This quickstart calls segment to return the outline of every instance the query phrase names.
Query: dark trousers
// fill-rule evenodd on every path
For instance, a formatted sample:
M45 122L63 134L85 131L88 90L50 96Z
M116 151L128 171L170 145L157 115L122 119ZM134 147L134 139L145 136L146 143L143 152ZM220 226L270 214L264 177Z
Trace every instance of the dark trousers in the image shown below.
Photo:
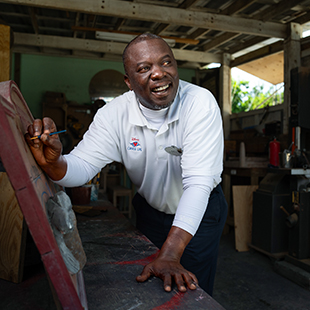
M220 238L226 221L227 213L227 204L221 187L219 184L211 193L209 200L207 209L204 215L200 225L196 233L186 248L181 259L181 263L184 268L195 274L199 282L199 286L212 296L215 276ZM151 207L141 195L136 194L133 200L133 204L136 211L136 227L160 249L165 241L172 225L174 215L166 214Z

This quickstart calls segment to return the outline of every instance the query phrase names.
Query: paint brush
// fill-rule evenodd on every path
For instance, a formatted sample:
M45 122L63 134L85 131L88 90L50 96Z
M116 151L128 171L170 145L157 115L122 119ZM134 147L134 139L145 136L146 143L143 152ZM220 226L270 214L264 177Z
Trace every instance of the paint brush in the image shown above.
M56 134L58 134L66 132L66 130L60 130L62 131L53 132L48 135L50 136ZM40 135L38 136L32 137L31 140L36 139L38 139L42 136Z

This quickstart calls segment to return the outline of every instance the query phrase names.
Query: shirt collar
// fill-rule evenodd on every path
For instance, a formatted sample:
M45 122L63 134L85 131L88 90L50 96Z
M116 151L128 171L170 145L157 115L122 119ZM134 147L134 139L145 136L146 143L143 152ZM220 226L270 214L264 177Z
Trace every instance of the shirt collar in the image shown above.
M139 104L136 96L134 92L132 91L130 91L128 95L130 96L129 101L130 101L129 108L129 121L131 124L143 127L143 126L147 126L147 121L143 115L139 107Z
M129 120L131 124L143 127L143 126L147 126L147 121L143 115L139 107L139 103L134 91L129 91L128 94L130 96L129 100L133 103L129 105ZM181 107L180 102L180 88L181 80L180 80L176 96L174 100L169 109L167 116L167 124L169 124L179 119L180 111Z
M181 81L180 79L178 89L174 100L172 104L169 109L167 117L167 124L169 124L173 122L178 120L179 118L181 107L180 97L181 87Z

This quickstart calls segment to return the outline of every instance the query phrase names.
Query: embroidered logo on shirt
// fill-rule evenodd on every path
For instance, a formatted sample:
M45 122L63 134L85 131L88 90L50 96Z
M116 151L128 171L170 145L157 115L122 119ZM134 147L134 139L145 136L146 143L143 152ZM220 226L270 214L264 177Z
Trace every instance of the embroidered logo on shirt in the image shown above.
M175 156L181 156L183 152L183 150L182 149L177 147L173 145L171 146L167 147L166 146L165 151L168 153Z
M129 144L133 147L137 147L140 146L139 142L135 141L136 142L132 142Z
M130 140L129 145L127 148L127 150L132 151L142 151L141 144L140 146L139 139L135 138L131 138L131 142Z

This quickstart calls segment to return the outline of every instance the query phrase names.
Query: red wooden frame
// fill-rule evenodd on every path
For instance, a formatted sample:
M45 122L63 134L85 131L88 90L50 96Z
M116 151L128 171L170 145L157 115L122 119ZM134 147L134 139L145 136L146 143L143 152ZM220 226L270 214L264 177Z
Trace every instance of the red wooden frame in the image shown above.
M0 156L14 190L21 209L30 232L39 251L46 270L63 309L87 309L86 297L83 279L81 272L77 277L79 281L82 281L76 289L62 257L55 239L47 217L45 205L49 197L53 196L56 191L54 185L38 166L24 138L25 133L29 124L33 122L33 117L22 95L14 81L8 81L0 83Z

